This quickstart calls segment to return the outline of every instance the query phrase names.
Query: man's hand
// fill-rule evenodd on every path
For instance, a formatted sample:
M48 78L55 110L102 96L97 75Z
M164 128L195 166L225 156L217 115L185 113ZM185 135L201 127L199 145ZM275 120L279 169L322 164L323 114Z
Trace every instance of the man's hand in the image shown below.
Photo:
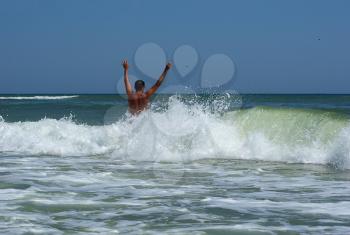
M128 70L129 67L127 59L126 61L125 59L122 63L122 65L124 69L124 70Z
M171 63L167 63L165 68L164 70L155 84L145 93L146 97L149 97L155 93L162 83L164 79L167 74L168 70L172 67L172 64Z
M164 69L169 70L172 66L172 64L171 63L167 63L166 66L166 68Z
M128 69L129 67L127 59L126 61L125 59L122 63L122 65L124 69L124 82L126 90L126 92L128 96L132 94L132 89L131 85L129 81L128 74Z

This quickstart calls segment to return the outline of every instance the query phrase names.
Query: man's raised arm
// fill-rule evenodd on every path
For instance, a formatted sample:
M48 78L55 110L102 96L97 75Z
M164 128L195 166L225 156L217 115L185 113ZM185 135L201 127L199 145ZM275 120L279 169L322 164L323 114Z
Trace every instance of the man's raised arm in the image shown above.
M126 61L125 59L122 63L124 70L124 82L126 90L127 95L131 95L132 93L132 87L129 81L128 76L128 67L129 67L127 59Z
M172 67L172 64L171 63L167 63L167 64L163 72L155 84L145 93L147 97L149 97L155 93L162 83L164 79L167 74L168 70Z

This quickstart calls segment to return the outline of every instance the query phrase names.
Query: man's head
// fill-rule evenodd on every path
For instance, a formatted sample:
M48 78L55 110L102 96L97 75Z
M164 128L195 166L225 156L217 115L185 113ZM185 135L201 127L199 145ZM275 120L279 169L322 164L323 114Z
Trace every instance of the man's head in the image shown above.
M142 80L137 80L134 85L135 90L138 91L142 91L143 90L145 86L145 82Z

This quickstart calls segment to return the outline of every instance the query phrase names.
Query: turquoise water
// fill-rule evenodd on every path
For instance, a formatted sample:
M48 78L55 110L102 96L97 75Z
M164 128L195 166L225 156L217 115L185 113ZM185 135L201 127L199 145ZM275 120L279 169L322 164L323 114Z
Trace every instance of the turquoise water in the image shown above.
M127 108L125 98L115 95L34 96L0 95L0 232L4 234L21 234L25 233L44 234L201 234L346 234L350 232L350 170L350 128L349 124L350 96L342 95L297 95L187 96L174 96L162 95L155 98L151 110L135 118L125 114Z

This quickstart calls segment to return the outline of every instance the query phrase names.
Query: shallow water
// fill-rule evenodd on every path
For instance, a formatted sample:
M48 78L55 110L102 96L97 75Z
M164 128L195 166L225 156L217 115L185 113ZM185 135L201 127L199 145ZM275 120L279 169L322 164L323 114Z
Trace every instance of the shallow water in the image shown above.
M1 167L1 207L0 228L3 233L19 233L26 232L58 234L63 232L102 233L132 233L137 234L144 233L205 234L248 234L296 234L300 233L315 234L347 234L350 226L350 173L320 165L290 164L254 161L230 160L204 160L185 163L158 163L117 160L102 156L73 157L31 156L2 156Z
M347 97L337 98L331 96L319 98L281 97L242 97L248 109L238 111L226 110L219 115L205 112L194 105L186 106L183 102L171 101L164 112L151 112L132 121L122 116L125 109L123 99L113 104L112 98L103 96L60 99L25 100L21 99L2 100L0 114L3 118L0 123L0 232L4 234L40 233L45 234L81 233L126 234L346 234L350 232L350 187L348 121ZM299 109L303 106L318 106L318 109ZM70 119L58 119L71 114L75 116ZM44 112L49 114L47 118L42 120ZM78 105L85 102L85 108Z

